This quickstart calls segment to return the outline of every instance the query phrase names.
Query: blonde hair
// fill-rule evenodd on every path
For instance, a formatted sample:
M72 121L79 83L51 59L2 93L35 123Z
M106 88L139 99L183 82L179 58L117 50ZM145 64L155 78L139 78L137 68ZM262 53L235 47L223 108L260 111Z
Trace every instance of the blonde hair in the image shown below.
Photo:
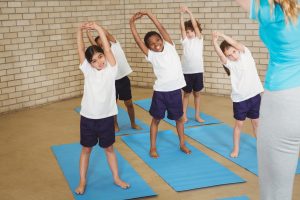
M298 18L300 7L298 4L298 0L279 0L278 3L281 7L283 11L285 16L286 22L287 23L291 21L291 22L296 23L298 20ZM274 8L275 0L268 0L270 5L271 11L272 14ZM260 0L256 0L258 5L260 4Z

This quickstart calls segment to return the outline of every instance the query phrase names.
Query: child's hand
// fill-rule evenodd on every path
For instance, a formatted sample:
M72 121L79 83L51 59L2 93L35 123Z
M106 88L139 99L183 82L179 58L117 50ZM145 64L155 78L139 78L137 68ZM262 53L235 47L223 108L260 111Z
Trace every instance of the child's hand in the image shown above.
M85 23L81 23L78 28L81 30L87 29L86 28L86 24L87 26L88 22L83 22Z
M146 10L142 10L138 13L141 13L143 15L147 15L152 12L149 12L151 11Z
M180 8L180 12L183 13L187 12L188 10L187 6L181 6Z
M212 38L213 42L217 42L217 41L219 37L219 33L217 31L213 31L212 34Z
M96 30L100 28L102 28L95 22L90 22L85 25L88 31L89 30Z
M130 21L133 22L137 20L138 19L142 18L143 14L140 12L135 13L131 18Z

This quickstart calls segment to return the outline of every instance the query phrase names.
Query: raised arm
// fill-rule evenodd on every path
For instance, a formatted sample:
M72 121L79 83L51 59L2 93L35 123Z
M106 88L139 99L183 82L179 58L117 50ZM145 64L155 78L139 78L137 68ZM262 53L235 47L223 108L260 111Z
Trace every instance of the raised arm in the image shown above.
M251 2L251 0L234 0L238 3L236 4L239 4L241 8L242 8L247 12L251 11L250 10Z
M222 51L218 43L218 40L219 36L218 32L214 31L212 34L212 40L214 48L222 63L224 66L227 62L227 58Z
M88 24L88 28L91 29L96 30L98 33L102 43L102 46L104 53L106 59L111 66L115 66L116 62L116 61L110 47L110 45L105 34L105 32L101 26L94 22L92 22Z
M97 44L94 39L94 37L93 37L91 32L88 30L86 30L86 33L91 44L93 45L97 45Z
M115 43L117 42L115 38L114 39L113 35L112 35L107 31L109 30L107 30L103 28L103 29L108 40L109 41Z
M143 53L147 56L148 56L148 52L149 50L144 43L140 37L136 29L135 22L138 18L139 20L143 15L143 14L139 12L135 14L131 17L130 22L130 28L134 38L137 44Z
M238 42L232 38L222 33L217 32L219 35L220 36L224 38L224 40L225 40L231 45L235 48L239 50L240 51L244 52L245 50L245 46L242 44Z
M173 43L169 35L166 30L163 26L158 20L155 15L154 15L149 11L143 11L142 13L148 16L157 28L161 35L164 40L171 44L173 44Z
M185 7L186 12L190 15L190 17L193 27L195 31L196 36L200 38L202 37L202 35L200 31L196 21L192 13L188 8L189 7Z
M186 37L186 33L184 24L184 20L183 16L185 12L185 8L184 10L185 7L180 7L180 27L182 39L185 39Z
M78 28L77 33L77 42L78 52L80 64L82 64L85 59L85 47L83 39L83 29L85 29L85 27L86 23L83 23L85 24L81 24Z

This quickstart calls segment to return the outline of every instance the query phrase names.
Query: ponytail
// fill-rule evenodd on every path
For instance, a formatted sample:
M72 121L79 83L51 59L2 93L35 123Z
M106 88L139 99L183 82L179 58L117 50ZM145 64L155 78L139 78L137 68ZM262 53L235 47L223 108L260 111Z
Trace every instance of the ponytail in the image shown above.
M279 3L285 15L287 23L289 21L296 23L298 19L299 9L298 1L296 0L280 0L280 2Z
M300 9L300 5L298 5L298 0L279 0L279 3L278 3L281 7L284 13L286 21L286 23L291 22L295 23L298 21L298 17ZM270 5L271 10L271 14L272 14L274 6L274 3L277 3L273 0L268 0ZM260 4L260 0L256 0L256 10L258 13L258 9Z
M224 64L223 67L227 75L230 76L230 71Z

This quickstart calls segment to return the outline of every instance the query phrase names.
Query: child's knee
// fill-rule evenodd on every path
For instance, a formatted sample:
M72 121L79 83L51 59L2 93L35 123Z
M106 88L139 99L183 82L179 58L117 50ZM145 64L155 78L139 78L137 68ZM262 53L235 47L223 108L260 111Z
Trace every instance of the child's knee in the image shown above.
M243 121L240 121L236 123L235 127L239 129L242 129L243 125Z
M115 152L114 151L113 145L109 145L111 146L104 148L104 150L109 153Z
M125 100L124 102L126 107L129 108L133 108L133 104L131 99L129 100Z
M178 119L174 121L176 121L176 124L180 123L178 124L183 123L184 123L184 119L183 116Z
M82 147L82 153L89 154L91 153L92 149L92 147Z
M183 96L186 98L190 96L191 93L185 92L184 92Z
M160 119L157 119L153 118L152 121L155 125L158 125L160 123Z
M200 91L196 91L198 92L193 92L194 97L200 97Z

